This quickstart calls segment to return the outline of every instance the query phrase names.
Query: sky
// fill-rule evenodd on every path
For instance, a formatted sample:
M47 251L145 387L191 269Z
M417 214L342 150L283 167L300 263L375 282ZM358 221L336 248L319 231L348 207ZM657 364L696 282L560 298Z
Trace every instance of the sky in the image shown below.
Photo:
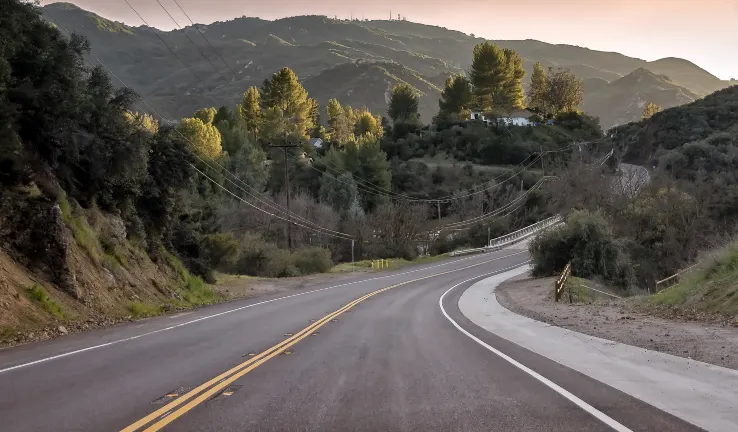
M366 1L336 0L176 0L195 22L207 24L243 16L273 19L305 14L380 19L399 14L411 21L441 26L493 40L528 39L581 46L597 50L616 52L650 61L666 57L677 57L689 60L722 79L738 78L738 0L418 0L376 0ZM67 0L83 8L107 18L135 26L143 23L123 0ZM162 29L172 29L174 24L155 0L128 0L150 25ZM159 0L183 26L189 23L173 0Z

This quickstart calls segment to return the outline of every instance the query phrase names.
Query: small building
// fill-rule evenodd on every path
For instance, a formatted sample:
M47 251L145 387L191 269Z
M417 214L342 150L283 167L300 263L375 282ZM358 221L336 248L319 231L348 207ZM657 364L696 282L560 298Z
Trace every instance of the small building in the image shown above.
M513 110L506 116L499 117L498 120L503 122L509 126L524 126L533 125L533 122L530 121L530 118L536 114L532 112L527 110Z
M309 144L313 147L318 149L322 148L323 144L323 140L319 138L310 138L309 140Z
M474 111L473 110L470 114L470 120L476 120L485 121L487 120L485 116L482 112Z

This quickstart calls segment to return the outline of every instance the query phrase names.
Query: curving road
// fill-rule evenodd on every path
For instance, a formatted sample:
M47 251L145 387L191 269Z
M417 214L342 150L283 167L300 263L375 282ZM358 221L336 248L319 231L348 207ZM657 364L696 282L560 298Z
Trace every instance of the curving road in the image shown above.
M201 309L188 314L146 320L118 327L0 351L0 429L4 431L132 431L155 430L190 431L308 431L317 430L386 431L661 431L691 431L699 429L623 393L485 331L461 315L457 303L464 290L478 280L527 263L526 251L507 250L372 276L362 275L340 285L316 285L288 296L255 298Z

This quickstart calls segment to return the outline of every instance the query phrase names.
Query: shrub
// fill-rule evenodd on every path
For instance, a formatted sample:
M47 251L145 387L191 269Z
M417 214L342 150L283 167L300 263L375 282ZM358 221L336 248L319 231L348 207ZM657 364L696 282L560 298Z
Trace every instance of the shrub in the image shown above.
M295 265L300 271L303 274L323 273L328 271L332 268L333 264L331 257L331 252L327 249L316 247L310 247L308 248L301 249L293 253L294 261Z
M262 276L273 277L292 277L300 275L300 270L295 266L292 254L288 250L278 249L275 248L268 257L262 271Z
M599 276L621 287L627 287L632 284L633 274L629 259L623 243L615 238L610 227L601 214L584 211L575 211L568 217L565 225L546 231L534 239L529 246L534 265L533 274L540 276L548 276L556 274L564 268L567 262L572 261L572 273L579 277L588 278Z
M61 307L52 299L49 296L45 289L41 286L36 284L27 289L27 293L29 298L40 305L44 310L52 314L56 319L63 319L65 315Z

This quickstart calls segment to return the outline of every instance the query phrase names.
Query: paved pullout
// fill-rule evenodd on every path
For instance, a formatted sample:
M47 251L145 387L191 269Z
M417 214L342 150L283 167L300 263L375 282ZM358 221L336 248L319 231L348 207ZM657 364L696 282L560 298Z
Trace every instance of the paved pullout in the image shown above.
M530 350L660 408L707 430L731 432L738 430L738 371L667 354L623 344L557 327L522 316L506 309L498 303L494 290L500 283L516 275L528 272L530 267L525 266L476 283L461 296L458 305L463 314L480 327L516 345Z
M526 263L527 253L502 251L376 276L360 276L360 280L338 286L317 285L286 298L264 297L204 308L186 315L153 319L113 328L0 351L0 428L14 432L146 430L147 425L179 431L208 431L375 430L545 431L654 430L693 431L697 428L619 391L497 337L472 324L457 308L458 297L475 281ZM550 385L519 366L524 365L562 387Z

